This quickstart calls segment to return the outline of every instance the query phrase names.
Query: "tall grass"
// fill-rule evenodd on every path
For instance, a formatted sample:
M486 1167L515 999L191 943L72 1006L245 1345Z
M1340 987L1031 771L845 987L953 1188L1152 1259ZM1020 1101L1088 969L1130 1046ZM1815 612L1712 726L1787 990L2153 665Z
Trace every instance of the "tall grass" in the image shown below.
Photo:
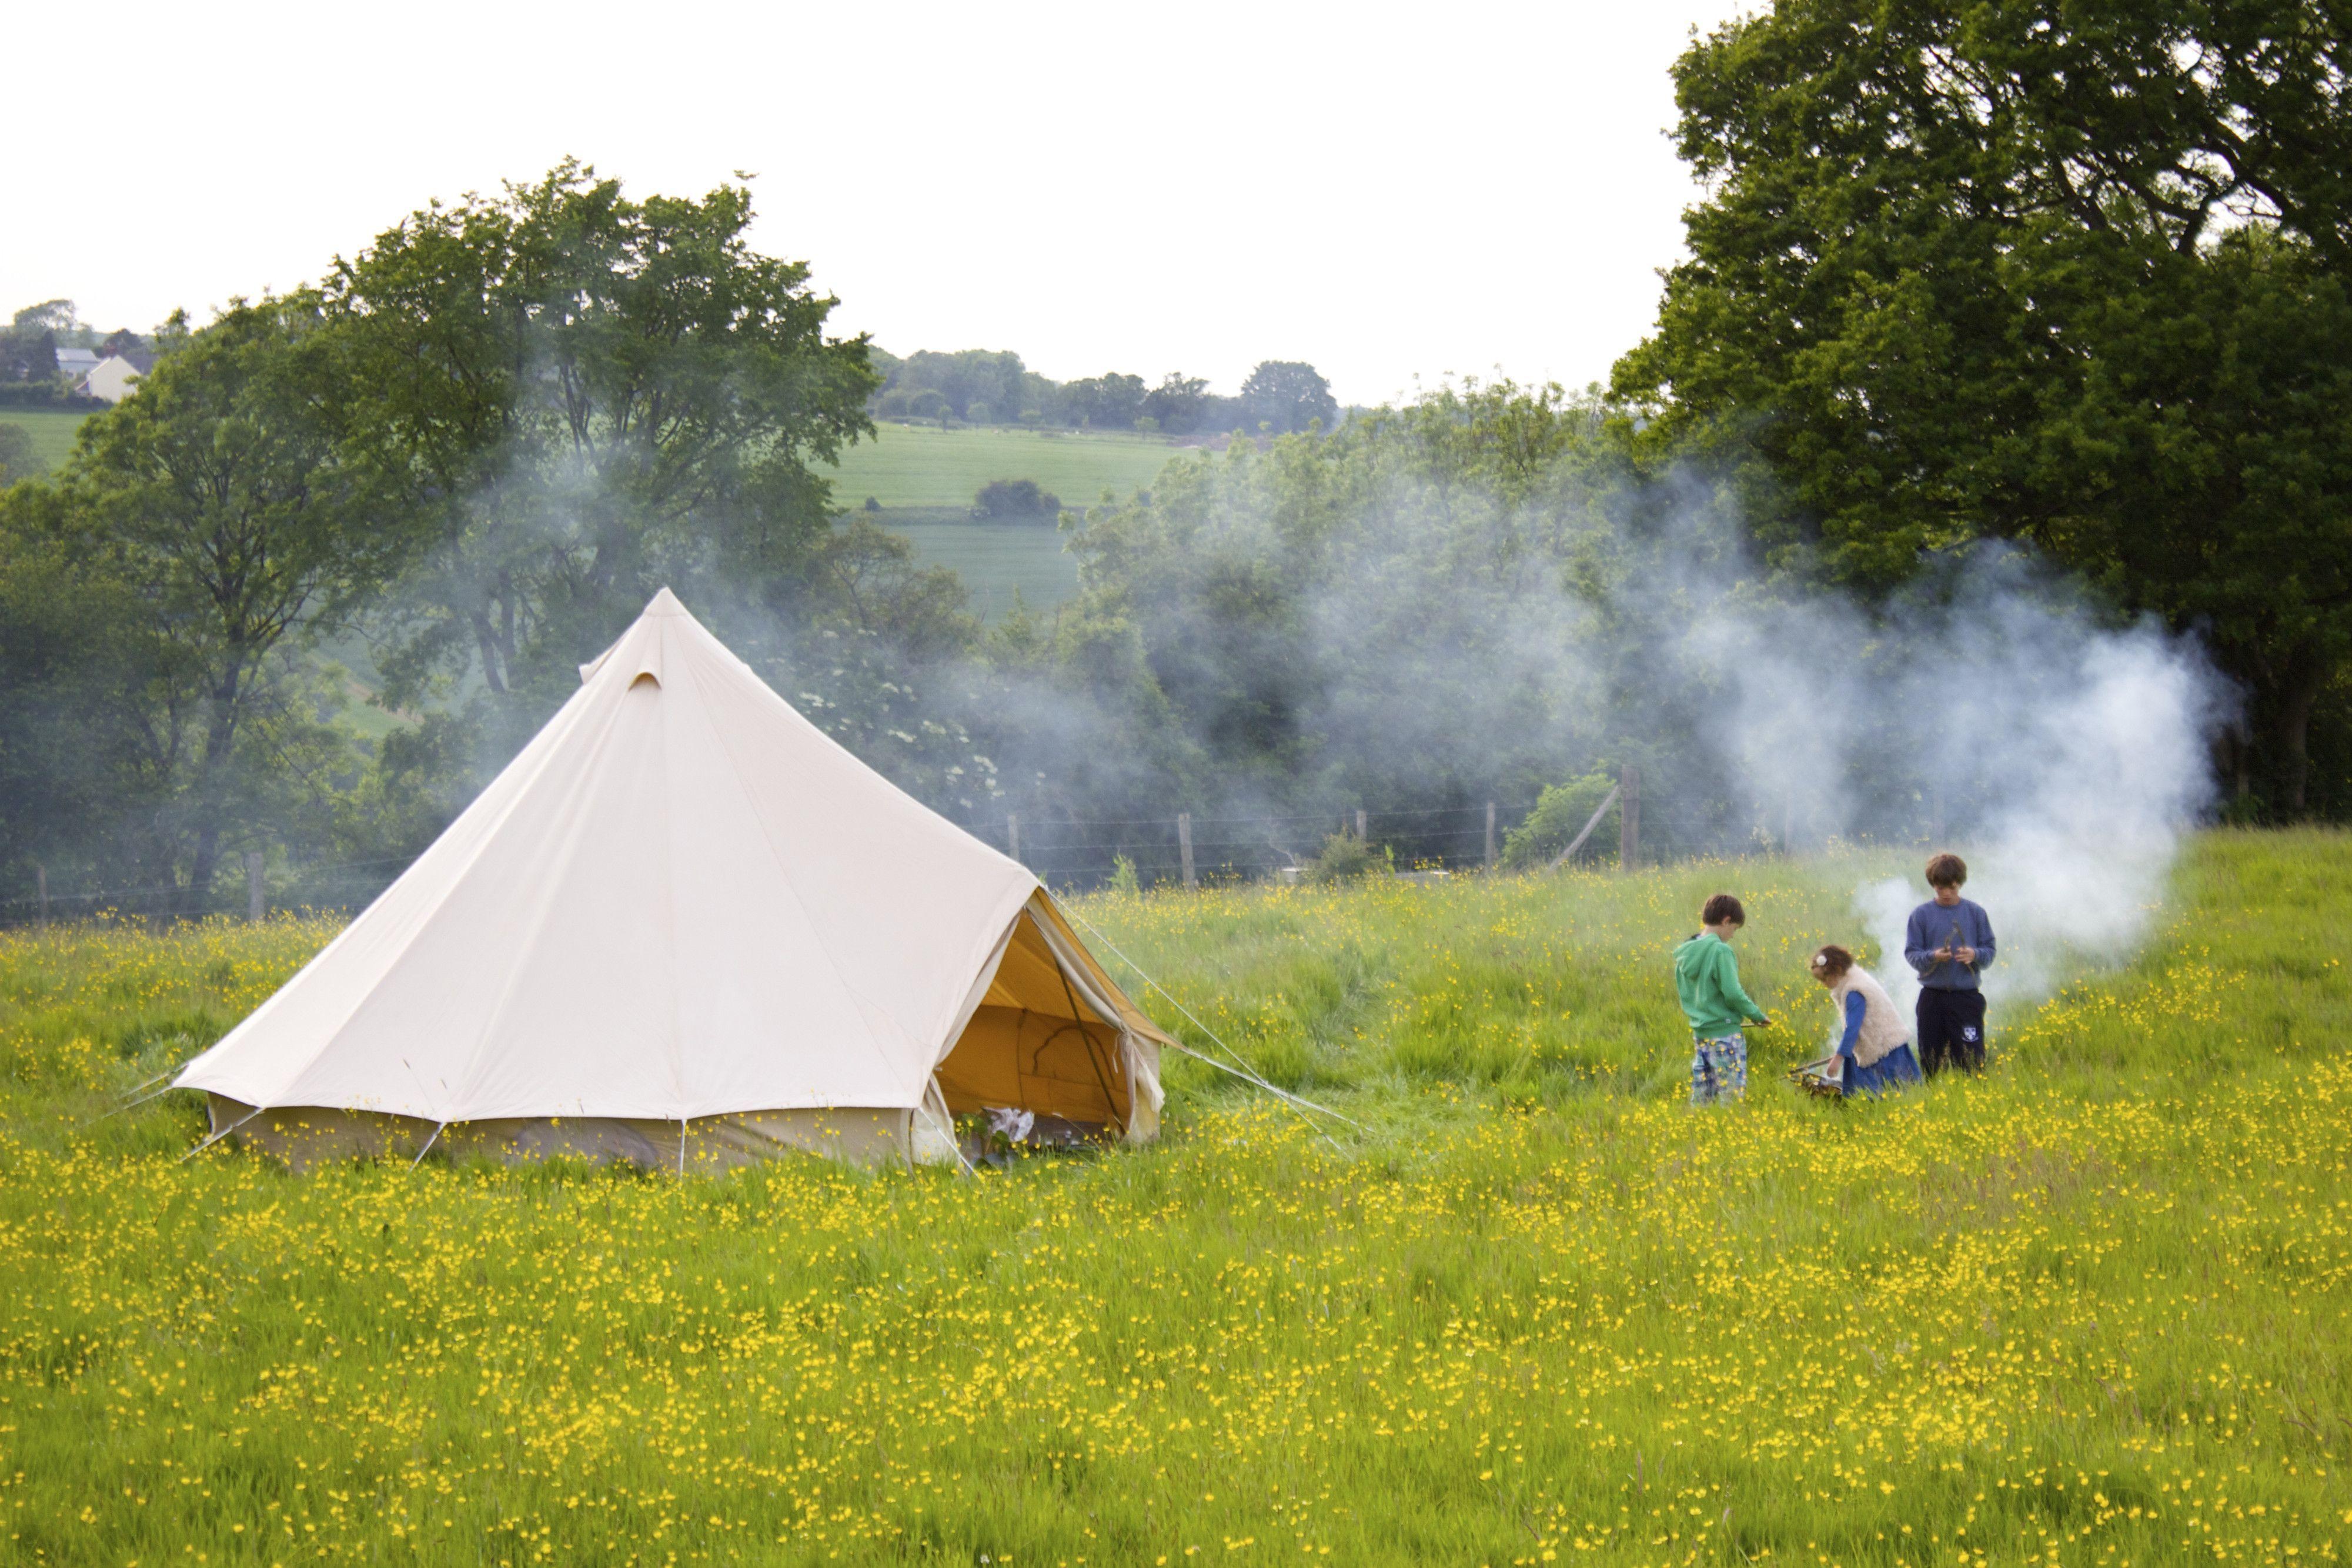
M346 1166L300 1179L223 1146L183 1165L199 1117L173 1098L84 1127L114 1096L228 1025L329 935L302 922L152 936L82 926L0 943L0 1555L22 1562L1181 1562L1318 1557L1344 1563L2143 1563L2334 1561L2352 1538L2352 1082L2339 1064L2352 999L2344 967L2352 843L2333 835L2219 835L2201 841L2146 955L2024 1015L1998 1019L1991 1074L1871 1105L1814 1104L1773 1081L1828 1019L1801 955L1822 937L1849 937L1860 862L1729 863L1642 875L1091 898L1080 911L1265 1071L1364 1122L1335 1148L1195 1063L1172 1068L1169 1137L1149 1151L1029 1161L973 1178L789 1163L716 1179L546 1168ZM1756 1085L1745 1106L1693 1113L1663 955L1717 884L1748 897L1743 972L1787 1030L1757 1036Z

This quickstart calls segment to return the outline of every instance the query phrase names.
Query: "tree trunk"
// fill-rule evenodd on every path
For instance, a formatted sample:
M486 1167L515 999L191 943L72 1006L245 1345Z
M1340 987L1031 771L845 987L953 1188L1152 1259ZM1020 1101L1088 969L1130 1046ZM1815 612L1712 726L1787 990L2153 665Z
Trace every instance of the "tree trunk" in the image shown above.
M2309 767L2308 740L2310 719L2327 674L2327 664L2315 648L2307 644L2297 649L2291 657L2280 688L2275 735L2280 752L2279 775L2283 810L2298 818L2306 811Z
M244 659L241 651L233 655L229 673L213 693L194 791L198 805L194 854L189 880L180 897L181 914L192 917L202 915L202 905L218 865L222 840L223 783L229 765L237 719Z

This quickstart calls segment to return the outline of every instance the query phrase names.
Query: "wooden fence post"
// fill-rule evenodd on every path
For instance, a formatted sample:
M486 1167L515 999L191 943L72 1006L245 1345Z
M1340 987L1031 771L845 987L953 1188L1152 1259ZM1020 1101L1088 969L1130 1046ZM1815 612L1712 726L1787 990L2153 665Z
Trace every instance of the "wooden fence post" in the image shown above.
M1363 808L1358 807L1354 813L1355 836L1360 841L1368 840L1368 811Z
M1008 828L1009 855L1017 862L1022 861L1022 852L1018 814L1009 814L1007 819Z
M1179 814L1177 824L1183 883L1188 889L1197 887L1192 831L1192 819L1189 811Z
M46 928L49 922L49 904L46 869L45 865L36 862L36 868L38 900L38 918L40 926Z
M265 912L264 854L257 851L247 851L244 855L248 897L248 921L255 924L261 923Z
M1491 870L1496 862L1496 804L1491 800L1486 803L1485 828L1485 865Z
M1621 815L1621 870L1626 872L1635 870L1639 862L1639 771L1637 767L1629 764L1623 767L1621 775L1619 805Z

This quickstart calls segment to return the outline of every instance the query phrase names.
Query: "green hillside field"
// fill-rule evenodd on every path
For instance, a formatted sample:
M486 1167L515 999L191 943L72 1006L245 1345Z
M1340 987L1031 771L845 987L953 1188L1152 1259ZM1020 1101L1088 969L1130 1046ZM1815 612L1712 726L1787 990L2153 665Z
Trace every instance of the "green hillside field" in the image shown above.
M1019 601L1034 610L1049 610L1071 597L1078 586L1076 561L1063 551L1063 538L1047 520L1035 524L973 523L968 516L976 491L992 480L1029 478L1073 507L1094 504L1106 489L1122 497L1149 486L1181 448L1161 437L981 427L949 428L888 422L874 439L851 448L833 475L836 505L855 512L872 496L882 510L865 514L911 540L921 563L955 570L971 592L971 609L987 620L1001 618Z
M874 519L908 538L923 563L954 569L971 591L973 612L992 620L1009 612L1018 596L1034 609L1050 609L1076 592L1076 570L1052 525L972 524L967 516L977 490L993 479L1032 478L1072 506L1092 505L1106 488L1122 496L1150 485L1179 448L1162 437L972 427L949 428L886 423L875 438L852 447L832 471L837 504L856 509L871 495L885 510ZM50 469L64 461L84 413L0 409L0 423L18 423L32 434L38 461Z
M1150 484L1179 447L1166 439L1139 434L1037 431L992 427L940 428L934 425L884 423L876 435L845 450L837 467L824 472L834 482L835 504L845 510L861 507L869 496L887 510L904 508L969 507L981 486L996 479L1032 479L1072 506L1091 505L1106 488L1123 496Z
M1802 958L1819 939L1856 937L1850 889L1888 869L1879 859L1718 862L1646 871L1095 895L1070 905L1261 1070L1352 1118L1321 1134L1257 1092L1171 1056L1165 1136L1150 1147L1019 1160L1008 1170L855 1172L802 1157L733 1175L360 1163L299 1178L227 1144L192 1158L203 1113L183 1095L96 1118L251 1009L333 933L301 917L152 935L102 924L0 937L0 1522L23 1563L1196 1563L2151 1564L2340 1563L2352 1544L2352 985L2335 934L2352 922L2352 838L2310 832L2202 838L2137 960L1995 1019L1992 1071L1873 1103L1818 1103L1779 1081L1830 1021ZM1706 893L1745 894L1744 976L1783 1028L1758 1031L1746 1103L1693 1111L1666 958ZM1204 1051L1211 1040L1152 992L1154 1014Z
M42 473L60 465L71 452L77 430L89 414L84 411L0 407L0 423L14 424L25 430L32 440L34 454Z

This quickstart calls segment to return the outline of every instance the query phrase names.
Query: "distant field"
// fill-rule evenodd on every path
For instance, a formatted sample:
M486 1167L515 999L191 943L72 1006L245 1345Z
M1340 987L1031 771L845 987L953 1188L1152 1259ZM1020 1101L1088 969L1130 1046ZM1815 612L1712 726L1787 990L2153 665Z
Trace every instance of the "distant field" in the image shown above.
M71 452L76 432L88 414L83 411L0 408L0 423L17 425L30 435L40 471L46 472L60 465Z
M871 497L885 508L969 506L980 486L994 479L1032 479L1072 505L1092 504L1106 486L1123 495L1150 484L1179 448L1165 439L1135 434L1053 434L1025 430L985 428L947 429L887 423L874 438L846 450L833 475L835 504L851 510Z
M1016 591L1032 609L1050 610L1076 593L1076 563L1062 551L1062 537L1050 526L981 525L960 520L979 487L995 478L1031 478L1073 505L1091 504L1107 486L1123 495L1150 485L1179 448L1163 439L1119 434L1051 434L1024 430L934 428L889 423L877 437L852 448L834 475L836 503L852 510L872 495L885 509L877 520L911 539L922 562L954 569L971 590L973 612L992 621L1010 612ZM0 409L0 422L26 428L45 472L63 463L85 413L70 411Z
M998 620L1012 612L1016 591L1031 611L1049 611L1074 596L1078 586L1076 559L1063 552L1064 538L1055 527L945 521L898 521L885 512L881 521L913 542L919 560L926 566L945 566L956 571L971 592L971 611L987 621Z

